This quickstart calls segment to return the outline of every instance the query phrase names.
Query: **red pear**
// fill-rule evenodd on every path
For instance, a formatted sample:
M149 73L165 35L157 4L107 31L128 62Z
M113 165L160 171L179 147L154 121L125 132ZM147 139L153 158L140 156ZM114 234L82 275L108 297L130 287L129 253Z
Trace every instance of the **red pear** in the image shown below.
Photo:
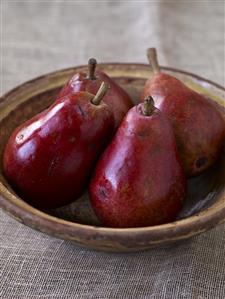
M182 82L176 78L168 74L161 71L157 61L156 51L153 47L148 50L148 58L154 72L153 76L146 82L143 93L142 99L149 95L152 95L155 101L155 106L168 116L173 126L177 142L179 153L187 176L191 177L201 173L212 165L217 159L224 141L225 131L224 119L221 113L210 100L206 99L204 96L189 88Z
M97 61L93 58L90 58L88 64L88 72L80 72L74 75L67 83L60 92L60 96L63 96L67 94L72 92L83 91L87 91L91 93L95 94L103 81L107 83L110 88L103 100L112 110L114 116L115 122L115 128L117 128L129 109L133 106L131 99L127 93L119 85L103 72L99 70L95 70L97 65Z
M171 125L166 116L153 106L153 100L149 97L141 104L130 109L116 133L113 139L99 160L89 188L91 203L98 217L105 226L122 228L135 227L141 227L161 224L173 221L178 213L181 209L186 193L186 181L184 173L179 160L174 133Z
M80 92L68 95L57 99L52 106L19 126L12 134L5 148L3 164L5 174L17 193L28 202L35 206L45 208L51 208L64 205L78 198L84 190L95 162L105 143L105 140L110 136L114 126L114 121L112 113L109 107L101 101L107 90L107 85L104 82L95 96L87 92Z

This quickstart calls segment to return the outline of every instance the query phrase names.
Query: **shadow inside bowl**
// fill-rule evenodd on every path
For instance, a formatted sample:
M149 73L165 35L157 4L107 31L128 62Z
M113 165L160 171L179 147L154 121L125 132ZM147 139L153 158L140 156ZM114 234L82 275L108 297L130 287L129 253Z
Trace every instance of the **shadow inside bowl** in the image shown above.
M224 165L222 159L222 154L221 157L215 165L210 169L201 175L188 180L188 191L186 199L182 210L177 217L177 220L186 218L197 214L201 211L211 206L215 201L220 193L223 189L224 185ZM74 222L91 225L100 226L101 225L94 212L91 206L87 190L78 200L70 204L60 208L49 210L44 210L49 214L60 218Z

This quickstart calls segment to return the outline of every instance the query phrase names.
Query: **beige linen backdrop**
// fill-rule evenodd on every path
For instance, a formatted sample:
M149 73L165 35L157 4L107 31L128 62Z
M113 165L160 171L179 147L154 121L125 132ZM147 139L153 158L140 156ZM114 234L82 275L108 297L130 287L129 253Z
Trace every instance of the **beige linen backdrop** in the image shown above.
M90 56L96 57L99 62L146 62L145 51L148 46L157 46L161 64L190 71L225 85L225 44L225 12L224 1L207 1L203 0L193 1L129 1L25 1L1 0L1 94L25 81L45 73L79 64L85 64ZM66 242L43 234L24 226L0 211L0 298L47 298L91 298L95 299L114 298L140 299L207 298L225 298L225 225L221 225L212 230L193 239L175 246L138 253L124 254L110 254L78 248Z

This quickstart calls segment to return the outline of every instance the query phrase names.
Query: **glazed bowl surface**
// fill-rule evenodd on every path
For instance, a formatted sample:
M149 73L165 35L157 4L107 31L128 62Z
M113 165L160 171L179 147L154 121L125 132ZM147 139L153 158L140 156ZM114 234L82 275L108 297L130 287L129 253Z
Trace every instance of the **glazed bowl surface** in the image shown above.
M49 106L55 99L60 89L73 74L86 68L83 66L79 66L54 72L24 83L1 97L0 102L0 157L1 161L0 174L0 207L17 220L35 229L53 236L61 238L82 246L103 251L124 252L144 250L158 246L162 246L189 238L206 231L225 221L225 157L223 148L221 156L215 165L203 174L188 181L188 194L185 206L175 222L151 227L119 229L102 227L95 215L90 205L87 192L79 199L73 203L64 207L52 210L41 211L31 206L24 201L14 192L6 180L3 173L2 160L5 145L11 133L18 125ZM153 75L148 65L142 64L130 64L108 63L106 64L99 64L98 68L103 70L127 91L131 95L133 102L137 103L146 79ZM170 68L161 67L164 71L176 77L193 89L209 97L219 104L218 108L225 116L225 89L220 85L190 73Z

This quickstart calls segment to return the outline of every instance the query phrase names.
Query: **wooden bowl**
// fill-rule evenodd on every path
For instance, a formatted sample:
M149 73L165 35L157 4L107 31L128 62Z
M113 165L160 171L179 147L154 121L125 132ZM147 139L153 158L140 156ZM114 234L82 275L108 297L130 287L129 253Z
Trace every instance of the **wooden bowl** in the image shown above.
M74 242L75 244L99 250L123 252L143 250L153 247L159 246L186 239L206 231L225 220L225 159L222 152L221 158L212 168L200 176L188 181L188 197L183 210L175 222L157 226L140 228L120 229L101 227L89 204L88 195L84 194L79 200L65 207L53 210L41 211L29 205L15 194L4 177L1 162L0 174L0 206L8 213L19 221L33 228L53 236ZM1 161L5 145L13 129L21 123L50 105L54 101L59 90L66 81L76 72L86 68L82 66L55 72L35 79L19 86L0 98L0 157ZM98 66L117 81L122 87L126 89L136 103L145 82L152 74L148 65L138 64L102 64ZM162 68L167 72L175 76L194 89L210 97L224 106L225 100L225 89L217 84L189 73L169 68ZM223 113L223 107L220 112Z

